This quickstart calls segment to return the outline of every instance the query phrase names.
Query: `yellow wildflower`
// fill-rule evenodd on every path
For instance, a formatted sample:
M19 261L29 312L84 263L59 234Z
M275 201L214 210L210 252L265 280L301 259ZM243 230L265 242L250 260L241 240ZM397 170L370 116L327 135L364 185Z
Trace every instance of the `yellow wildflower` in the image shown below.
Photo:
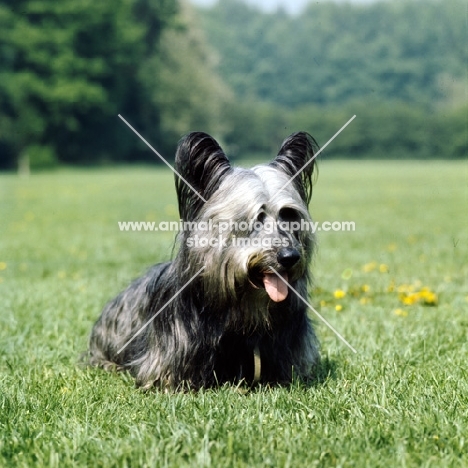
M343 310L343 306L341 304L337 304L335 307L335 309L338 313L339 312Z
M412 305L418 302L419 297L418 293L410 293L412 294L400 295L400 301L405 305Z
M388 273L389 269L388 265L384 264L380 264L379 269L380 273Z
M364 272L370 272L376 269L377 265L377 262L373 262L375 261L366 264L362 267Z
M0 271L4 270L8 267L7 266L6 262L0 262Z
M424 289L420 291L419 296L425 305L436 305L438 301L438 297L437 294L431 291L427 288L422 288Z
M336 299L341 299L345 297L346 296L346 292L340 289L336 289L338 290L335 290L334 294L333 294Z

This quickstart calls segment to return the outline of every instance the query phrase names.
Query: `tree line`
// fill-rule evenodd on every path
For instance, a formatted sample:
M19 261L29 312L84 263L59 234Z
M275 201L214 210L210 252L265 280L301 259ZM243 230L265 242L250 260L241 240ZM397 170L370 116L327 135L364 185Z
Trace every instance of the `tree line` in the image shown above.
M116 116L121 114L164 155L172 157L178 138L192 130L204 130L216 136L234 157L274 151L283 138L293 131L308 130L323 144L355 113L358 118L325 152L331 157L465 157L467 152L466 54L463 0L380 2L369 6L311 2L301 15L291 16L280 10L268 15L237 0L220 0L213 7L194 9L182 0L114 0L110 3L85 0L0 0L0 168L14 168L21 158L28 157L34 167L49 167L59 163L88 164L115 162L155 161L154 155Z
M223 95L228 94L227 88L213 70L212 61L203 33L197 28L193 10L176 0L116 0L105 2L85 0L0 0L0 167L12 169L22 157L28 156L34 166L51 166L58 163L87 164L111 162L154 161L154 156L117 117L120 113L162 152L172 152L179 136L197 125L218 132Z
M200 17L209 41L218 53L220 74L234 92L237 100L231 117L234 121L227 136L229 143L245 151L255 147L259 151L266 149L273 134L277 140L284 131L300 129L311 131L323 145L353 114L358 115L355 121L327 150L328 157L459 158L468 156L467 46L466 3L462 0L420 0L380 1L369 5L328 2L310 2L301 14L292 16L281 10L267 14L239 0L219 0L215 6L203 9Z
M210 42L216 49L220 58L219 71L226 81L241 99L253 97L291 108L308 103L320 105L342 105L350 100L365 99L400 101L429 106L463 96L466 82L467 49L466 2L462 0L416 0L382 1L365 5L329 2L311 2L300 15L291 16L280 10L269 15L238 0L219 0L214 7L202 10L200 17Z

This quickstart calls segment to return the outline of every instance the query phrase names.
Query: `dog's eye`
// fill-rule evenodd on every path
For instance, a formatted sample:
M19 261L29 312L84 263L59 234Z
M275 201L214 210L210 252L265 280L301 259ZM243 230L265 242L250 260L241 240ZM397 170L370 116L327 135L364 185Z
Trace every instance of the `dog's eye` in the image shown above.
M263 224L265 222L267 214L263 211L262 211L259 213L258 214L256 218L256 221Z
M286 207L279 210L279 220L285 222L291 222L300 221L301 217L299 213L294 209L292 208Z

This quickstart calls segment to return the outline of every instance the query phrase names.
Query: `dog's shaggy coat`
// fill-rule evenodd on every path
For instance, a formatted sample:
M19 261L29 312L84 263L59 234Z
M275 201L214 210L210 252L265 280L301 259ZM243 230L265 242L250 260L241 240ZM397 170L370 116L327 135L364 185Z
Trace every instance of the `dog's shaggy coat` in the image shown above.
M312 189L311 178L315 162L313 158L317 145L309 134L302 132L291 135L284 141L276 158L267 165L257 166L250 170L233 167L216 141L206 133L196 132L185 136L179 144L175 160L176 178L175 182L181 220L192 223L191 229L179 232L176 258L171 262L156 265L106 305L92 331L89 348L89 363L104 368L128 369L141 387L200 388L230 382L258 380L271 383L287 383L294 377L310 378L319 359L317 340L305 305L297 295L307 298L309 267L314 248L314 236L310 230L297 229L298 222L311 222L308 210ZM255 358L261 363L261 373L256 377ZM230 229L220 229L222 222L228 220L231 224ZM214 228L210 231L205 230L210 220Z

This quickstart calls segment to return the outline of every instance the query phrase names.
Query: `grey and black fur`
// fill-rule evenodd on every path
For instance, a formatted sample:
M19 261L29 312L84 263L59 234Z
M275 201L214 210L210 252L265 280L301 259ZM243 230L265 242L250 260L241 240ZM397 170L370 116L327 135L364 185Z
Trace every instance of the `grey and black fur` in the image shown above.
M284 229L273 223L279 221L311 221L308 210L312 189L311 178L315 161L310 162L289 185L280 190L314 155L317 145L309 134L302 132L293 134L284 141L276 158L270 164L257 166L250 170L233 167L216 141L205 133L193 132L179 142L175 162L175 170L205 199L206 203L177 175L175 181L181 220L197 222L212 220L214 226L221 220L247 221L255 220L256 229L222 231L216 228L209 232L193 229L178 233L177 254L172 262L155 265L142 277L134 281L128 288L107 304L92 331L89 347L89 364L109 369L129 370L141 387L192 388L212 387L224 382L254 381L254 352L259 353L261 365L260 381L266 383L288 383L294 378L311 378L319 360L318 343L304 303L291 291L277 300L273 285L273 300L266 288L273 268L280 273L303 298L307 298L307 289L310 278L309 267L314 248L314 237L311 231ZM223 240L218 247L194 245L195 237ZM161 313L160 310L203 265L204 269ZM119 353L120 349L154 316L153 321ZM248 245L233 245L232 240L244 239L257 240ZM265 240L271 243L271 247L264 248ZM258 228L270 224L270 230Z

